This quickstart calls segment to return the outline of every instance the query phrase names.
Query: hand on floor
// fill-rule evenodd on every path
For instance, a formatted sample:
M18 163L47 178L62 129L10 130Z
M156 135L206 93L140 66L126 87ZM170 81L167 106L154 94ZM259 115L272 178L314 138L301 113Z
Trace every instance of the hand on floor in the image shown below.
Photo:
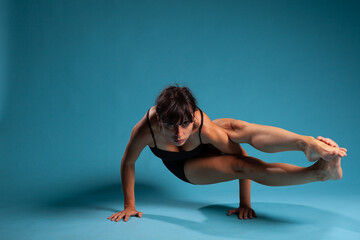
M255 211L250 207L252 206L242 206L242 205L238 208L229 210L227 215L229 216L233 214L235 214L237 215L239 219L248 219L248 218L252 219L253 217L257 217Z
M131 215L132 216L139 216L137 217L141 218L143 213L142 212L138 212L135 208L133 208L127 207L129 208L125 208L124 210L114 214L113 213L110 217L106 218L112 220L110 221L115 221L117 222L124 218L124 222L128 221Z

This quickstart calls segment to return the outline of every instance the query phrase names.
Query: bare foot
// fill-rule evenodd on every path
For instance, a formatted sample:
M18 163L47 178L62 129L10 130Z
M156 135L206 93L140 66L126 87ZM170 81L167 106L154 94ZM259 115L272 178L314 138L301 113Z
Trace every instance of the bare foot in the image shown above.
M318 177L320 181L333 180L338 180L342 178L342 174L343 174L341 166L341 158L339 157L335 157L334 159L330 161L326 161L322 159L321 159L315 163L312 167L317 171Z
M330 161L336 158L346 157L346 149L337 147L327 140L329 142L325 143L323 142L326 140L319 140L312 138L311 138L304 150L304 152L309 161L312 162L319 160L320 158L326 161Z

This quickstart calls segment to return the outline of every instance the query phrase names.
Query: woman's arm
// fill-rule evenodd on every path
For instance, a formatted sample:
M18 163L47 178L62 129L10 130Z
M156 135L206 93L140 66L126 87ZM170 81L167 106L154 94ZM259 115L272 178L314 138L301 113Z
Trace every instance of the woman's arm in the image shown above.
M239 144L232 141L229 137L225 129L215 124L204 114L204 124L202 134L203 142L211 144L217 148L221 151L226 154L237 154L241 155L248 156L245 150ZM256 213L251 207L251 197L250 199L251 191L251 179L239 179L239 196L240 200L238 208L229 210L228 213L229 217L232 214L237 214L239 219L246 219L256 217Z
M237 214L238 218L241 219L246 219L256 217L256 214L251 205L251 180L249 179L239 179L239 207L234 209L229 210L228 213L229 217L232 214ZM240 146L240 148L242 152L239 154L246 156L248 156L247 152Z
M134 192L135 180L135 163L143 149L146 147L146 137L140 127L135 126L131 133L130 139L125 150L125 152L121 162L121 177L123 189L124 197L124 207L135 207L135 196Z
M202 142L206 144L210 144L214 146L222 152L226 154L242 154L243 150L242 152L241 146L237 143L231 140L224 128L221 127L215 124L206 116L205 118L204 116L204 124L201 133Z
M124 217L124 221L128 220L130 216L135 215L141 217L143 212L138 212L135 207L135 195L134 191L135 181L135 163L143 149L147 146L148 138L148 134L144 128L144 126L140 124L140 121L133 129L131 133L130 139L125 150L125 152L121 162L121 178L123 190L124 200L124 210L114 214L107 219L118 221Z

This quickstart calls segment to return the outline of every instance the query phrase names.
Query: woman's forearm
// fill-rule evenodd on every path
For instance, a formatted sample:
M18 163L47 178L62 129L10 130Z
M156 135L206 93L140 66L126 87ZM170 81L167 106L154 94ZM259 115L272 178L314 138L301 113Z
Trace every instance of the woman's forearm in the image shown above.
M247 136L248 143L255 148L261 151L271 153L285 151L304 151L305 148L314 138L310 136L306 136L297 134L277 127L255 124L249 123L243 130Z
M239 179L239 207L242 206L246 206L251 207L251 180L249 179ZM247 153L239 143L240 154L244 156L249 156Z
M240 198L239 207L245 205L251 207L251 180L249 179L239 179L239 192Z
M124 207L135 207L135 195L134 191L135 181L135 164L132 163L128 164L123 161L122 160L121 167L121 178L123 190L124 200Z

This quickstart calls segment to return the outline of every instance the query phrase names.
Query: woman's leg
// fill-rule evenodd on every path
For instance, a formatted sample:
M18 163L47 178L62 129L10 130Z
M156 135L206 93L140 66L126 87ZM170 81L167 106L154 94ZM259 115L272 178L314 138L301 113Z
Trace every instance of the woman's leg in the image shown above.
M238 155L214 155L205 155L195 158L187 160L184 167L185 174L189 181L195 184L210 184L228 181L238 179L250 179L261 184L272 186L282 186L303 184L318 181L324 181L330 179L336 180L342 178L342 172L340 164L341 159L340 158L330 161L320 160L308 167L301 167L284 163L268 163L253 157Z
M329 161L342 157L346 156L346 148L341 148L334 142L330 142L325 139L316 139L310 136L300 135L277 127L254 124L250 124L243 121L230 118L222 118L211 121L215 124L223 128L233 142L239 143L246 142L258 150L271 153L275 152L299 150L304 152L309 161L312 162L322 159ZM251 139L248 138L251 134Z
M240 152L235 155L222 155L220 151L210 151L213 153L203 155L197 158L187 160L184 167L185 174L190 181L195 184L210 184L228 181L238 179L249 179L265 185L280 186L302 184L317 181L324 181L330 179L340 179L342 176L342 170L340 164L340 157L329 162L321 159L311 166L307 167L301 167L284 163L267 163L259 159L247 156ZM231 119L227 118L213 120L214 123L225 129L231 129Z

